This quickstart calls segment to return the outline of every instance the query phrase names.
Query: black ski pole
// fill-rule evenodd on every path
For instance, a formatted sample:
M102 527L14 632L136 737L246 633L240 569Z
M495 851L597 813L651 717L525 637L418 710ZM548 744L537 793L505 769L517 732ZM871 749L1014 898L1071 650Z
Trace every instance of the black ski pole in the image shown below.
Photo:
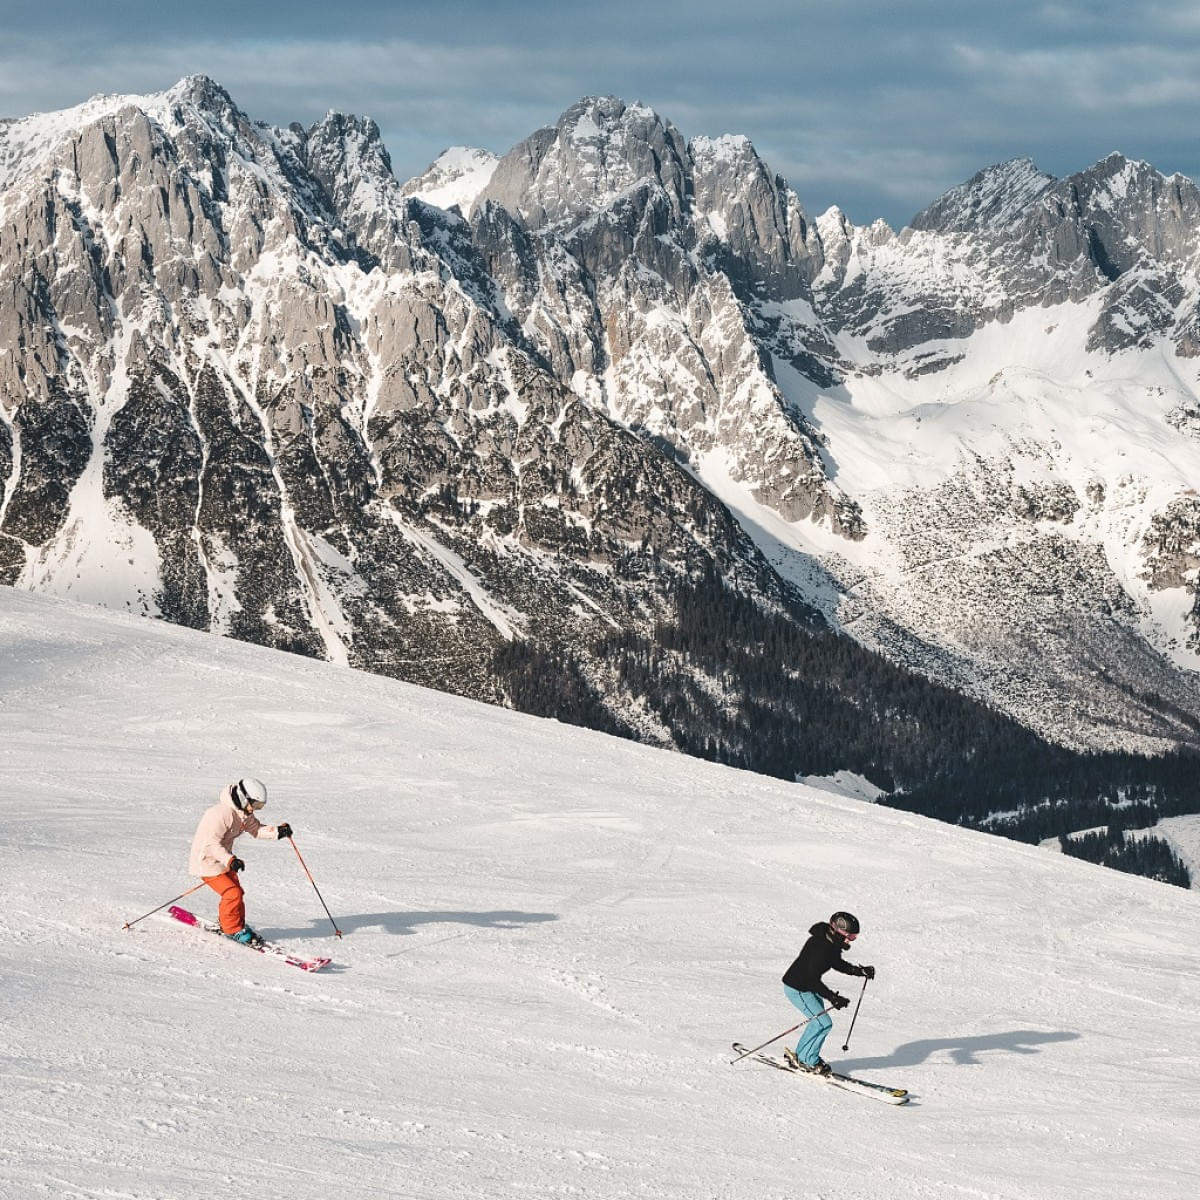
M753 1054L778 1040L799 1029L813 1020L818 1016L828 1013L831 1009L827 1008L820 1013L814 1015L782 1032L763 1043L738 1055L734 1060L730 1060L730 1065L734 1065L749 1055Z
M296 853L298 858L316 893L334 929L335 934L339 939L343 936L332 916L319 891L315 882L291 836L289 835L288 839Z
M184 898L204 885L203 881L176 897L165 902L149 912L127 923L122 927L127 930L140 921L183 898Z
M869 980L865 977L860 995L856 1004L850 1027L847 1033L846 1041L842 1048L843 1052L848 1051L850 1037L852 1033L862 1001L867 983Z

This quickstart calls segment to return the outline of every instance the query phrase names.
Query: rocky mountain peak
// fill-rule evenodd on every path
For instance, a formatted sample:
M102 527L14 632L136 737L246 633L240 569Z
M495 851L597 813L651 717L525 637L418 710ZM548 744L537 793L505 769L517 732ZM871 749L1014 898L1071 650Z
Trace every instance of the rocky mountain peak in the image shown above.
M643 104L628 105L617 97L588 97L567 109L553 126L547 126L519 144L500 160L481 198L495 200L533 228L564 221L604 207L640 185L662 188L676 214L684 210L688 153L683 138L673 126Z
M1054 177L1039 170L1030 158L1019 158L985 168L963 184L954 187L909 222L914 229L948 233L968 233L1011 228L1025 219L1031 206L1057 182Z
M200 111L224 118L233 115L246 119L227 90L209 76L202 74L195 74L183 78L164 93L161 98L166 105L187 104Z
M1076 212L1089 230L1100 266L1111 279L1141 264L1195 263L1200 247L1200 191L1192 181L1178 174L1168 178L1148 163L1113 153L1088 169L1063 180L1061 191L1069 196Z
M746 135L723 135L718 137L698 136L689 141L689 147L693 160L698 168L711 168L716 164L726 164L731 163L752 164L760 161L752 142Z
M715 257L742 294L786 300L806 295L810 284L824 261L819 238L809 223L800 201L783 178L774 174L760 158L751 141L742 135L727 135L719 138L697 137L688 144L692 167L692 208L702 236L705 229L720 244Z
M287 170L278 171L276 132L264 122L252 121L222 86L204 74L186 77L165 92L143 97L130 97L137 110L153 121L181 145L190 161L202 172L213 154L234 156L258 165L276 177L287 174Z
M382 140L380 128L373 118L331 111L307 131L306 138L309 145L339 146L345 159L355 165L375 172L392 173L391 159Z
M377 124L372 118L330 112L308 130L304 140L307 166L326 191L335 212L341 214L350 206L356 193L360 188L394 190L395 182L391 161Z

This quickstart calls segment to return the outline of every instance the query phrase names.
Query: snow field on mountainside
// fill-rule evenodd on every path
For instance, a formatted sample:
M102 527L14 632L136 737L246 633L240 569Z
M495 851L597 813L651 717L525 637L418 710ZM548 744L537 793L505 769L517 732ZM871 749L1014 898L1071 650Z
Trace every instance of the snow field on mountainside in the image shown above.
M0 941L0 1193L6 1198L189 1200L224 1192L295 1199L504 1197L972 1197L1050 1200L1107 1195L1182 1200L1200 1190L1195 1148L1200 1130L1200 900L1193 894L866 803L838 791L771 780L332 666L50 598L0 588L0 859L5 937ZM288 843L240 839L250 922L281 945L333 955L334 966L314 977L155 916L124 932L121 924L185 890L187 849L199 815L238 774L259 774L272 791L265 819L286 821L345 937L338 942ZM849 958L876 965L847 1053L848 1014L838 1014L825 1051L841 1068L912 1089L913 1103L896 1109L748 1063L729 1066L733 1039L752 1045L796 1023L778 980L812 923L838 907L857 912L865 929ZM211 916L216 900L204 888L182 903ZM859 980L830 980L857 1000Z
M405 186L406 193L436 207L447 208L457 205L464 214L469 216L479 194L488 185L500 158L489 151L458 146L448 148L430 166L423 175L409 181Z
M1200 892L1200 815L1167 818L1158 822L1152 829L1145 832L1165 839L1187 868L1192 878L1192 889Z

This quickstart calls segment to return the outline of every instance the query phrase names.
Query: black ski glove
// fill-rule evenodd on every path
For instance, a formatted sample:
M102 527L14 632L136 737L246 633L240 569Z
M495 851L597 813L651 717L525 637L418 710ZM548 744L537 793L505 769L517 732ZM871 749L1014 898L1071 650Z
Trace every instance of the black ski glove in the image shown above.
M868 980L874 980L876 972L874 967L869 965L859 967L859 973Z
M277 827L278 831L278 839L281 840L292 837L292 829L289 823L283 822Z
M838 1010L846 1008L850 1003L849 999L839 994L835 994L829 1002L831 1008Z
M245 867L244 861L234 855L230 861L229 870L234 873L242 871Z

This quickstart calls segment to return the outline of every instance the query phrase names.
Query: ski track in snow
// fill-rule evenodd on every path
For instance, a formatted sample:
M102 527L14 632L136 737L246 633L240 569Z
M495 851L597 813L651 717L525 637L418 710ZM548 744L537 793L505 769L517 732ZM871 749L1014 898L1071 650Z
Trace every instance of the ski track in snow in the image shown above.
M767 779L338 667L44 596L0 588L0 859L5 937L0 942L0 1196L188 1200L228 1193L299 1200L600 1197L1078 1200L1092 1195L1181 1200L1200 1194L1200 952L1197 895L807 786ZM338 942L289 844L240 839L251 923L295 951L332 953L334 966L312 976L158 917L121 925L190 886L185 860L196 820L226 781L249 772L269 783L268 820L286 820L345 937ZM778 979L813 923L837 907L858 912L865 930L849 958L878 966L845 1054L848 1014L838 1014L825 1052L844 1069L912 1089L914 1102L899 1110L729 1058L733 1039L754 1045L796 1022ZM182 902L206 916L216 911L206 888Z

